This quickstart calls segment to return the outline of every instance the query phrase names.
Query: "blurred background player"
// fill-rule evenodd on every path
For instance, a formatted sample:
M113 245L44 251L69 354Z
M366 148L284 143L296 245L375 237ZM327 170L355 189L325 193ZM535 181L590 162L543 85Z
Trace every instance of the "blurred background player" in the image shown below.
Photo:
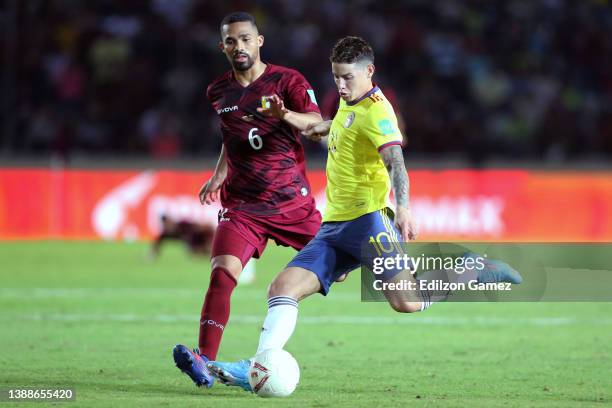
M314 139L329 135L326 186L327 204L321 228L314 239L300 251L271 284L268 297L268 312L261 331L257 353L270 349L282 349L292 334L297 322L298 302L315 293L326 295L335 279L363 265L372 265L368 253L363 250L365 242L392 249L383 251L390 259L403 252L396 243L416 239L417 231L409 201L409 183L401 148L402 138L393 109L378 86L371 81L375 69L373 48L360 37L345 37L336 43L330 57L333 75L342 101L333 120L312 125L304 134ZM408 313L423 311L432 304L432 295L426 290L400 291L387 289L384 294L394 311ZM234 363L210 362L208 366L223 383L252 390L248 380L249 359ZM498 261L493 267L463 273L462 279L484 282L497 281L520 283L520 274ZM415 278L410 271L397 268L386 270L381 276L384 281L396 283L408 280L414 282ZM396 203L393 211L389 198L392 187Z
M163 243L168 240L177 240L185 243L190 253L194 255L204 256L211 253L212 246L215 230L214 226L195 223L193 222L184 220L178 221L172 219L166 215L160 216L161 225L161 229L160 233L151 245L150 252L150 259L154 260L158 257Z
M181 241L185 244L190 254L197 256L207 256L211 254L212 247L215 231L215 226L208 224L203 224L185 220L174 220L166 215L160 217L161 230L159 234L152 244L148 256L149 260L156 260L160 253L162 244L170 240ZM239 284L251 284L255 279L255 264L252 259L246 265L239 279Z
M312 87L298 71L262 62L259 50L265 39L259 33L254 19L249 13L237 12L226 16L220 24L221 38L220 48L233 68L210 84L207 90L207 97L220 118L223 143L214 174L202 187L199 193L201 204L208 204L220 200L222 206L212 248L211 280L201 313L198 349L193 351L183 345L174 346L173 355L177 367L191 378L197 386L211 387L214 380L205 363L216 358L222 335L230 315L230 298L243 269L251 257L260 258L269 239L273 239L277 244L300 249L310 241L319 229L321 217L316 207L305 172L304 152L298 131L322 120Z

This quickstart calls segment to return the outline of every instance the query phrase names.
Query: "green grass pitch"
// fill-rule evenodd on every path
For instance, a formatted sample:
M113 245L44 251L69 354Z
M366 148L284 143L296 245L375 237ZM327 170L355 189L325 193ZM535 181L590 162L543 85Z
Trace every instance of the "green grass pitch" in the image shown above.
M157 263L144 260L146 243L52 242L0 243L0 387L75 387L77 400L69 406L138 406L197 407L256 406L342 407L373 406L564 407L612 405L612 304L592 303L437 304L422 314L398 315L385 304L360 303L358 272L333 288L328 298L316 295L301 303L297 330L287 347L301 365L301 382L290 399L263 400L237 389L217 385L210 390L198 389L175 368L170 351L175 343L196 344L200 306L209 278L208 260L190 258L179 244L166 247ZM237 288L232 299L232 315L223 339L219 359L232 360L251 356L256 348L260 328L266 309L266 288L273 275L291 258L293 251L271 245L257 265L258 273L256 284Z

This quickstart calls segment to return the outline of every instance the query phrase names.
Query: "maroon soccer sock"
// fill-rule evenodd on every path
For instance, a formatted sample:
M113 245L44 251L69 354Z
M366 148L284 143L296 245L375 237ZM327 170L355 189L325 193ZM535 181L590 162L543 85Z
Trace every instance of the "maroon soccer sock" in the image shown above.
M199 352L211 360L215 360L220 344L224 329L228 321L230 313L230 301L231 295L237 283L230 273L225 268L217 267L212 270L210 283L201 313L199 336Z

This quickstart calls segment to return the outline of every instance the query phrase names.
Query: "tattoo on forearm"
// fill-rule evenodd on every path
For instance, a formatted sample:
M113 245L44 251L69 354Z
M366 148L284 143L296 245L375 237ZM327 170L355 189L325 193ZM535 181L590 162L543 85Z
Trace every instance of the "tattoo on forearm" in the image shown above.
M392 183L392 187L394 191L397 206L409 207L409 181L402 152L401 147L396 145L397 146L390 146L382 150L380 154L389 173Z

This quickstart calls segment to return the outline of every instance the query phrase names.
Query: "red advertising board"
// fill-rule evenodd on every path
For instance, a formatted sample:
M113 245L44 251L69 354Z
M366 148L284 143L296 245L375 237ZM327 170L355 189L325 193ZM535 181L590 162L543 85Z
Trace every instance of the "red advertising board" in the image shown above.
M414 214L420 226L421 240L514 241L612 241L612 173L540 172L517 170L451 170L447 171L411 171L411 200ZM214 223L220 206L201 206L197 198L197 191L211 172L66 170L26 169L1 169L0 174L0 240L23 239L148 239L158 232L160 214L166 214L174 218ZM309 177L320 209L325 207L325 174L321 171L311 171Z

